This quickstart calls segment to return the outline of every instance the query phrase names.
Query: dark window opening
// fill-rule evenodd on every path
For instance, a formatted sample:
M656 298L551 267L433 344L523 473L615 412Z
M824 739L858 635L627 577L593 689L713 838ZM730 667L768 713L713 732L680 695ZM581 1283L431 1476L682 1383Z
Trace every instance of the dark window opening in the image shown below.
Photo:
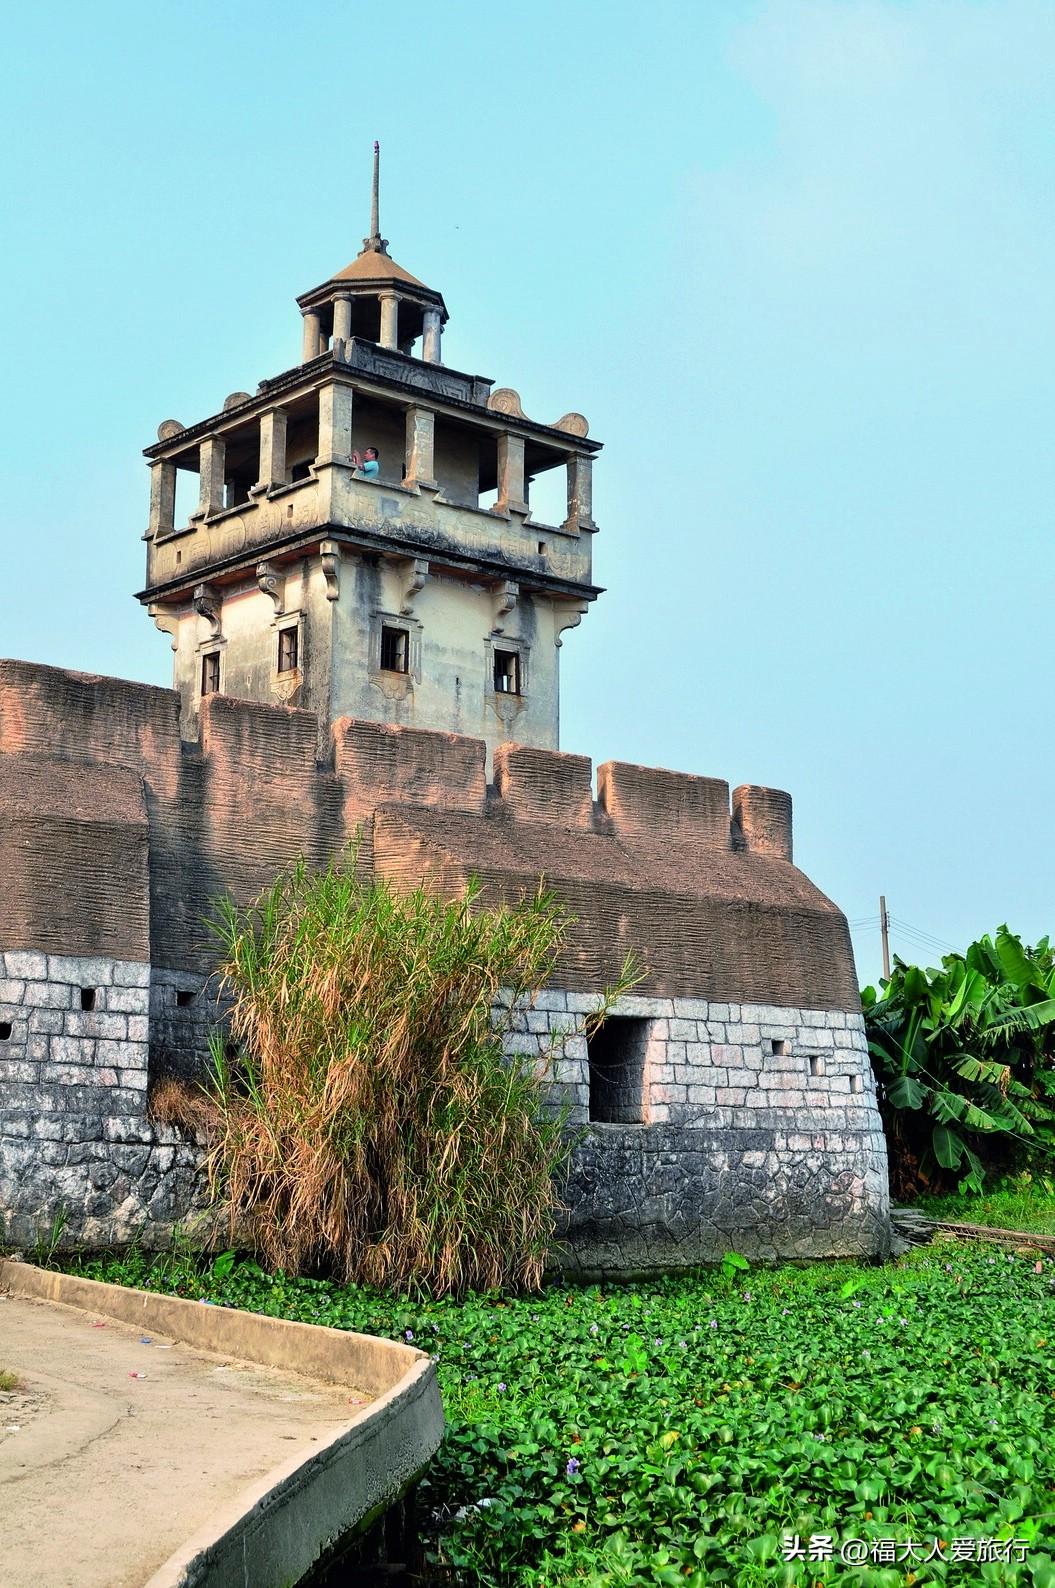
M383 625L381 632L380 666L382 670L406 674L409 670L409 633L405 630Z
M176 991L176 1005L180 1008L186 1008L191 1006L195 1000L195 994L193 990L180 990Z
M203 696L214 692L218 692L220 688L220 652L213 652L204 654L202 658L201 683L201 692Z
M588 1041L589 1093L589 1117L591 1121L610 1123L642 1123L645 1118L645 1056L649 1021L642 1018L609 1016Z
M250 489L255 480L248 476L227 477L225 484L225 507L230 508L247 503L251 500L250 495Z
M811 1076L819 1076L823 1074L823 1062L819 1056L811 1056L809 1059L809 1072Z
M282 673L294 671L298 668L299 636L296 626L279 630L278 641L278 653L277 672Z
M95 1009L97 992L95 988L87 987L80 988L80 1006L82 1011L89 1012Z
M852 1093L859 1094L863 1091L863 1083L860 1075L855 1075L850 1078L850 1089Z
M494 653L494 688L496 693L514 694L518 696L521 692L521 676L520 657L518 653L496 649Z
M292 464L290 471L290 479L291 483L296 483L310 478L310 460L302 460Z
M790 1044L785 1040L773 1039L771 1045L773 1054L779 1056L787 1056L790 1051Z
M4 1021L0 1021L0 1041L6 1041L10 1039L12 1031L12 1026L10 1022Z

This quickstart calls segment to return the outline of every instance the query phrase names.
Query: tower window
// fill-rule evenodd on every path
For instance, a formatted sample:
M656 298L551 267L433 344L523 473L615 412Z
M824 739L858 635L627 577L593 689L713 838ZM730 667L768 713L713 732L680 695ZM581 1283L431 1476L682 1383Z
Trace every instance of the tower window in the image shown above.
M299 663L299 635L297 627L289 627L280 630L278 634L278 650L277 671L282 674L297 670Z
M517 652L506 651L495 649L494 654L494 688L496 693L520 695L521 691L521 676L520 657Z
M409 671L409 635L406 630L388 626L382 626L381 637L380 666L382 670L405 674Z
M0 1021L0 1041L5 1041L10 1040L12 1032L12 1026L11 1022L5 1021Z
M80 1006L82 1011L87 1012L94 1011L96 1004L96 989L89 987L82 987L80 990Z
M220 691L220 655L218 651L206 653L202 656L201 685L201 692L202 696Z
M611 1123L642 1123L645 1118L645 1058L649 1021L641 1018L609 1016L588 1041L589 1089L589 1117L591 1121Z

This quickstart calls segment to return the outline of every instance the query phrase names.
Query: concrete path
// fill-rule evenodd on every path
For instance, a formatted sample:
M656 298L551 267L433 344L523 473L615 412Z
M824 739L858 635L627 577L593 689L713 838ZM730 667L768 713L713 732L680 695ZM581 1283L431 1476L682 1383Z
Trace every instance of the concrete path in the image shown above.
M246 1364L181 1344L98 1313L14 1294L0 1297L0 1369L16 1372L25 1387L0 1399L0 1579L7 1588L140 1588L213 1514L234 1502L251 1484L302 1450L306 1459L333 1440L369 1399L365 1392L270 1367Z

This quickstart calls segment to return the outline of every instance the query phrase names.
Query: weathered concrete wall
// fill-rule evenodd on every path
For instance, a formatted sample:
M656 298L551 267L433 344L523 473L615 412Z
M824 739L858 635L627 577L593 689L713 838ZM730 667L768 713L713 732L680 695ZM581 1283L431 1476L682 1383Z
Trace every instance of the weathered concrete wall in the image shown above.
M491 756L498 745L508 740L555 749L559 734L559 639L568 613L543 595L520 595L504 614L502 592L434 571L412 592L413 564L346 552L339 566L339 594L333 600L317 556L273 569L275 599L261 590L255 579L226 585L217 595L215 623L187 603L168 617L175 641L173 683L182 700L182 733L188 740L199 736L203 655L216 652L220 658L220 692L241 700L305 708L327 723L341 716L482 738ZM381 668L381 625L407 632L411 662L405 674ZM494 649L513 651L520 657L521 691L504 695L494 690ZM296 626L300 661L295 672L278 672L278 632Z

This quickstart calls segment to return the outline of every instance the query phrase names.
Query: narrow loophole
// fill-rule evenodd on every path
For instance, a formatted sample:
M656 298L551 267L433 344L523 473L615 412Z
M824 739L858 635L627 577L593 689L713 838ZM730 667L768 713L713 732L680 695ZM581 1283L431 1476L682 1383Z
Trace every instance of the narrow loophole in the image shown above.
M195 997L193 990L177 990L176 995L176 1003L178 1008L188 1008L193 1004Z
M772 1054L779 1056L788 1056L790 1049L789 1041L778 1039L772 1039Z
M823 1075L823 1062L819 1056L811 1056L809 1059L809 1074L814 1077Z
M96 1000L96 988L82 987L80 990L80 1006L82 1011L89 1012L95 1010Z
M6 1041L10 1039L12 1031L12 1026L10 1022L0 1021L0 1041Z
M860 1094L863 1090L863 1083L861 1075L853 1075L850 1079L850 1092Z

